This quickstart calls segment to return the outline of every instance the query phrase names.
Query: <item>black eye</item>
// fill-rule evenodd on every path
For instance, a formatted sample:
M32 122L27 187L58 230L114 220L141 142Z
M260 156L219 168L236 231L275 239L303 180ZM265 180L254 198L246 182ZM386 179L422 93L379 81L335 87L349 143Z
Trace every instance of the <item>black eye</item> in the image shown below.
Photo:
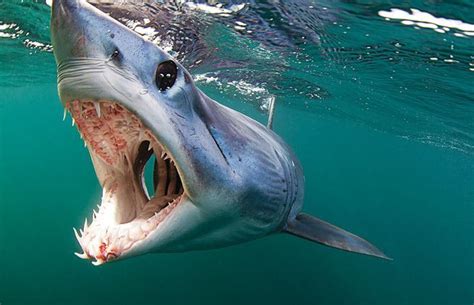
M156 71L155 81L157 86L160 91L164 91L173 86L176 80L178 67L176 65L173 61L169 60L170 61L165 61L159 64Z

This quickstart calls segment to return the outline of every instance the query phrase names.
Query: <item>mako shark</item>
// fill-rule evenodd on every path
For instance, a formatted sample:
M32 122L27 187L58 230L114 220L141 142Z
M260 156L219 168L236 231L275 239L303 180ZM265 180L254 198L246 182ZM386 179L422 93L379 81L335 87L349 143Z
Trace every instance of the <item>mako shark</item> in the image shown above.
M285 142L268 127L211 99L196 87L190 74L173 58L157 46L141 37L109 16L82 0L55 0L52 9L51 29L58 74L58 90L65 113L69 112L88 148L96 174L103 191L102 200L90 223L86 222L76 236L83 251L78 257L92 260L95 265L152 252L176 252L224 247L256 239L275 233L288 233L335 248L383 258L387 258L381 251L363 239L312 216L301 213L304 195L304 177L300 163ZM147 190L143 169L154 153L155 157L153 180L153 190Z

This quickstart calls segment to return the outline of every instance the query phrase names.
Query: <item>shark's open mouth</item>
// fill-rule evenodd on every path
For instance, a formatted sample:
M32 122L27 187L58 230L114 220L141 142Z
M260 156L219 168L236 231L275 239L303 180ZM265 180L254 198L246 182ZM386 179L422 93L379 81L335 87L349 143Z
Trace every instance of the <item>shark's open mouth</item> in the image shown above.
M145 240L171 212L179 203L184 192L181 179L172 157L151 132L141 121L138 117L117 103L106 101L75 100L65 104L66 108L71 114L74 121L90 152L97 176L103 189L102 201L98 210L93 212L93 219L91 224L85 223L79 234L76 230L76 236L84 252L78 256L89 259L95 259L94 264L100 264L117 258L140 242ZM147 190L144 175L145 164L154 158L153 190Z

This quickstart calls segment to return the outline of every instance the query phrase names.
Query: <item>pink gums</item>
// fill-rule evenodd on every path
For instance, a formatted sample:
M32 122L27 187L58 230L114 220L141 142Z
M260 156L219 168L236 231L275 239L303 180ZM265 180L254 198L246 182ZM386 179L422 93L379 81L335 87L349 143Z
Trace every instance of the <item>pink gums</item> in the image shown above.
M117 164L120 155L119 152L122 152L127 148L127 138L138 136L142 127L140 122L136 117L119 105L111 103L100 103L96 102L100 108L100 117L98 114L94 102L81 102L76 100L71 103L68 102L66 106L71 113L87 145L109 165Z

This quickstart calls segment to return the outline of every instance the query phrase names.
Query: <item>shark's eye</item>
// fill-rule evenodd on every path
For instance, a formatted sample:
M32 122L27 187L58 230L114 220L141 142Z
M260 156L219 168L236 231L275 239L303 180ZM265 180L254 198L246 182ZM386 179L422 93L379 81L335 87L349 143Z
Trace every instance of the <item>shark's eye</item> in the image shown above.
M157 86L160 91L164 91L173 86L176 80L177 74L177 70L178 70L177 66L172 60L168 60L163 62L158 65L156 72L155 80Z

